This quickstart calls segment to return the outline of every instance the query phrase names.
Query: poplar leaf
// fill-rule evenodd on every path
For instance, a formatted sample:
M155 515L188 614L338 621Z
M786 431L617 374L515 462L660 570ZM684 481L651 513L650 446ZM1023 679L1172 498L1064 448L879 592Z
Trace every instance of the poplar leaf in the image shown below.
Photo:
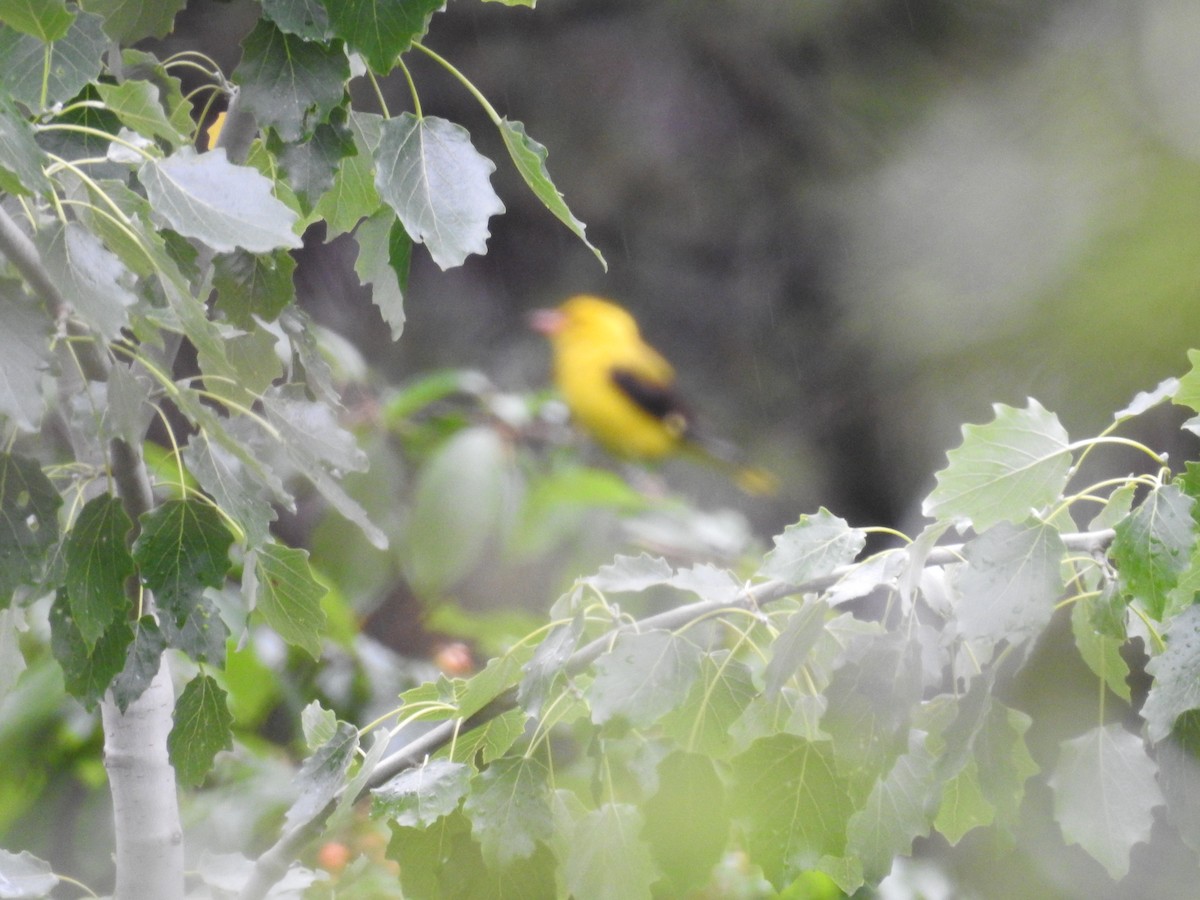
M126 286L132 275L116 256L107 249L92 232L78 224L72 222L67 224L57 223L41 231L36 239L48 275L66 301L71 304L82 319L107 339L114 340L129 323L129 309L136 301L136 297Z
M375 72L382 75L390 72L399 56L410 48L412 41L424 35L433 13L443 8L445 0L338 0L326 5L333 33L361 54Z
M66 690L82 702L86 709L93 710L113 680L123 669L126 659L126 651L134 636L125 620L116 620L90 648L80 633L72 616L64 589L60 591L50 610L51 651L62 668Z
M1154 679L1141 711L1147 726L1147 735L1151 741L1157 743L1169 735L1177 718L1189 710L1200 708L1200 678L1196 677L1200 669L1200 605L1192 605L1175 616L1166 630L1166 649L1147 663L1146 670Z
M1116 535L1108 553L1118 568L1120 583L1125 592L1138 599L1153 618L1161 620L1167 607L1170 592L1190 566L1195 527L1192 512L1195 501L1183 492L1178 484L1172 483L1161 486L1150 492L1133 513L1116 526Z
M321 638L326 618L319 603L328 590L317 582L309 565L307 551L270 542L262 545L253 552L253 563L257 577L256 609L261 613L271 627L286 641L305 650L315 659L319 659L322 645Z
M345 722L338 722L333 735L305 760L296 778L299 788L299 794L285 815L285 827L291 829L311 822L337 794L346 782L346 776L358 746L358 729Z
M35 460L15 454L0 454L0 608L9 604L13 590L19 585L33 583L41 572L51 548L57 545L59 536L57 511L62 502L61 497Z
M51 108L58 103L66 103L75 97L100 75L108 42L102 30L102 18L83 11L73 17L66 32L49 42L40 36L22 34L0 24L0 59L5 60L0 80L6 88L8 97L25 105L35 111ZM1 13L0 21L9 21Z
M359 248L354 267L361 284L371 287L371 299L390 328L393 341L400 339L406 318L403 303L403 296L406 289L411 255L411 240L392 210L384 208L360 223L353 234Z
M549 774L544 764L537 759L520 756L499 758L480 774L464 804L464 809L471 820L472 832L479 843L485 860L489 865L500 866L532 856L538 842L549 838L552 824L550 807Z
M168 737L168 752L180 784L186 787L198 787L211 768L214 758L219 751L232 749L232 717L228 709L225 693L213 677L201 674L196 676L185 686L176 703L173 727Z
M43 173L42 165L46 158L43 150L37 143L29 124L6 99L0 98L0 189L19 195L38 194L50 187L50 182ZM3 40L3 34L0 30L0 44ZM4 51L0 45L0 55Z
M431 826L436 820L453 812L470 787L471 768L462 763L434 759L404 772L372 791L372 815L384 816L399 826Z
M674 708L685 699L699 671L700 650L685 638L667 631L655 630L641 633L622 632L616 639L611 650L599 657L594 664L596 675L586 694L591 705L592 721L599 726L620 716L635 727L649 726Z
M183 137L168 118L161 102L158 87L146 81L128 80L118 85L99 83L96 89L110 110L131 130L144 137L165 139L174 145L183 141Z
M230 564L228 554L233 539L216 510L208 503L194 500L170 500L142 516L142 530L133 547L133 555L146 585L154 592L161 610L172 618L176 625L182 626L198 607L205 588L217 588L223 583Z
M64 36L75 18L75 14L66 7L64 0L0 0L0 21L4 22L7 26L34 37L44 43L50 43Z
M829 574L837 568L853 561L865 544L865 533L858 529L850 528L846 521L821 508L816 515L802 515L797 523L789 526L774 538L775 548L768 554L756 574L766 578L775 578L795 585Z
M53 873L51 865L26 851L15 854L0 848L0 890L5 891L1 896L19 898L37 898L49 896L61 879Z
M41 391L41 379L49 365L48 350L51 328L47 317L13 282L0 282L0 307L3 311L4 328L0 330L0 415L7 417L21 432L34 432L39 427L46 408Z
M122 44L129 44L148 37L163 38L172 30L176 14L186 6L186 0L156 0L152 2L133 3L126 0L81 0L80 5L90 12L103 16L103 30L112 40Z
M65 544L66 573L65 586L76 628L90 650L112 621L130 607L130 601L125 592L125 581L135 570L133 559L126 546L126 539L132 526L120 499L113 495L99 495L83 506Z
M562 862L562 874L571 896L577 900L647 900L651 899L650 885L655 877L648 846L638 837L644 822L637 807L629 804L605 803L597 809L589 811L573 823L566 857Z

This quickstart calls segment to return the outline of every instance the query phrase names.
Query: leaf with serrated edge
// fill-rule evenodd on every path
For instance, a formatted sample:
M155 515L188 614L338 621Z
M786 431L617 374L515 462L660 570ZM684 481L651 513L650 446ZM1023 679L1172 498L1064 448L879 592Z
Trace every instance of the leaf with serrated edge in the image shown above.
M122 713L142 695L160 669L162 653L166 646L166 639L158 624L152 616L146 615L135 623L133 641L127 651L124 667L112 682L112 695Z
M673 709L685 699L699 671L700 650L686 638L666 631L654 630L641 633L621 633L610 650L597 659L594 665L596 676L586 692L592 708L592 722L602 724L618 717L624 718L635 727L648 726Z
M0 883L13 893L5 893L5 897L33 898L49 896L61 880L54 874L51 865L26 851L15 854L0 848Z
M994 404L995 419L988 424L963 426L963 444L947 453L948 465L937 474L937 486L923 504L923 513L933 519L969 520L979 532L1001 521L1021 522L1028 518L1033 511L1055 501L1065 486L1071 463L1068 436L1056 416L1031 398L1024 409Z
M1169 734L1177 717L1190 710L1200 708L1200 679L1195 675L1200 669L1200 605L1192 605L1177 615L1166 629L1166 649L1147 663L1146 670L1155 679L1140 713L1147 723L1147 734L1151 741L1159 742Z
M89 650L112 621L130 607L131 603L125 592L125 580L134 573L134 562L126 546L127 535L133 526L120 499L113 495L100 495L88 502L80 512L65 544L66 574L66 590L75 623Z
M533 855L537 842L548 839L552 828L549 800L549 774L544 764L537 759L525 757L507 757L494 761L475 781L474 787L463 807L471 820L472 832L479 842L484 858L490 865L499 866Z
M359 52L375 72L382 75L390 72L398 56L410 48L412 41L425 35L432 14L444 7L445 0L407 0L400 2L393 0L340 0L326 5L333 33L347 42L350 47Z
M57 544L59 535L57 511L62 502L62 498L36 461L16 454L0 454L0 606L7 606L16 587L33 580L44 564L51 548Z
M155 594L161 608L173 616L174 621L182 625L192 612L206 587L214 588L221 585L229 568L228 550L232 543L232 537L217 512L210 504L194 500L170 500L141 517L142 530L133 547L133 554L145 583Z
M1196 526L1192 514L1195 501L1183 492L1178 484L1172 483L1161 486L1150 492L1139 506L1115 528L1116 535L1108 553L1119 570L1119 581L1123 590L1138 600L1153 618L1161 620L1167 607L1170 593L1190 566Z
M311 822L337 794L345 785L347 772L358 748L358 729L346 722L338 722L333 736L306 759L296 777L300 787L299 794L285 815L285 828L292 829Z
M173 727L168 737L168 748L171 762L182 785L190 787L198 786L210 770L217 751L233 749L231 725L232 717L227 706L226 695L213 677L201 674L196 676L185 686L176 703Z
M130 44L148 37L163 38L172 30L176 14L184 8L187 0L156 0L152 3L132 3L127 0L82 0L81 7L104 16L104 31L113 40L122 44Z
M1104 866L1112 879L1121 879L1128 871L1133 845L1149 840L1156 807L1163 805L1165 801L1156 779L1157 766L1147 753L1143 741L1116 723L1096 728L1062 743L1058 763L1048 782L1054 795L1055 814L1066 842L1078 845Z
M29 432L37 431L46 408L40 389L42 377L49 364L48 349L51 329L48 318L37 308L10 282L0 282L0 301L4 306L4 327L0 332L0 413L21 431Z
M601 566L595 575L585 578L584 582L601 592L639 592L653 586L668 583L674 575L674 571L662 558L650 556L644 553L637 557L617 555L612 564Z
M766 556L756 575L779 579L794 584L799 584L830 573L840 566L852 562L865 544L865 533L860 529L851 529L846 521L821 508L816 515L803 515L798 522L787 527L783 533L774 537L775 548Z
M256 608L276 632L286 641L305 650L316 660L320 657L322 643L321 639L326 617L319 603L328 590L317 582L309 565L307 551L288 547L275 543L266 543L253 552L253 563L257 576Z
M61 590L50 611L51 651L62 667L66 689L89 710L93 709L125 664L127 648L133 639L133 634L126 622L121 620L114 621L90 649L83 640L70 613L65 594Z
M184 139L168 118L160 100L159 89L148 81L130 80L117 85L101 83L97 85L97 90L109 109L116 114L123 124L141 136L149 138L162 138L174 144L180 144Z
M470 787L471 768L464 764L443 760L430 760L420 766L407 770L378 788L372 790L372 816L384 816L402 826L427 826L454 811Z
M405 320L401 275L392 265L393 251L400 249L396 243L409 243L401 227L397 236L398 221L393 211L385 208L360 223L354 232L354 239L358 246L358 253L354 266L361 284L370 286L372 300L389 326L393 340L398 340L402 333Z

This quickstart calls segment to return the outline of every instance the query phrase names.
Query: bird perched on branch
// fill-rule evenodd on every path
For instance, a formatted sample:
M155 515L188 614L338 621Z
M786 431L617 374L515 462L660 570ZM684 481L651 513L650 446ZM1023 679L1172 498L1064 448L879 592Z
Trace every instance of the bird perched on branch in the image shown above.
M612 454L627 459L654 461L676 455L698 458L725 470L741 489L754 495L772 492L776 482L767 471L743 465L724 449L698 435L692 415L676 393L673 367L641 337L637 323L629 312L613 302L590 295L578 295L553 309L536 310L530 317L532 328L550 338L554 359L554 379L575 421Z

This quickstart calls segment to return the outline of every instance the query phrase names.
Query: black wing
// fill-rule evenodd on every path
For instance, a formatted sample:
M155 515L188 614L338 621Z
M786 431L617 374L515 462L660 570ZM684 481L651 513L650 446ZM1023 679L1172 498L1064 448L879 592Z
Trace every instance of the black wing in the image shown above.
M628 369L614 368L611 377L616 386L640 408L682 436L688 432L692 418L689 410L683 403L671 385L664 385L651 381Z

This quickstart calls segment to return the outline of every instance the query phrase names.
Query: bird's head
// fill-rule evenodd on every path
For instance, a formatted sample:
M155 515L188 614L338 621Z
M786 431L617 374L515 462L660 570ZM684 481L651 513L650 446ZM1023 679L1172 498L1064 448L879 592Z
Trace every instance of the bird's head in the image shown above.
M529 321L532 328L555 342L574 340L585 334L590 342L619 342L638 341L639 331L635 320L626 310L613 302L589 295L576 295L555 308L535 310L530 316Z

